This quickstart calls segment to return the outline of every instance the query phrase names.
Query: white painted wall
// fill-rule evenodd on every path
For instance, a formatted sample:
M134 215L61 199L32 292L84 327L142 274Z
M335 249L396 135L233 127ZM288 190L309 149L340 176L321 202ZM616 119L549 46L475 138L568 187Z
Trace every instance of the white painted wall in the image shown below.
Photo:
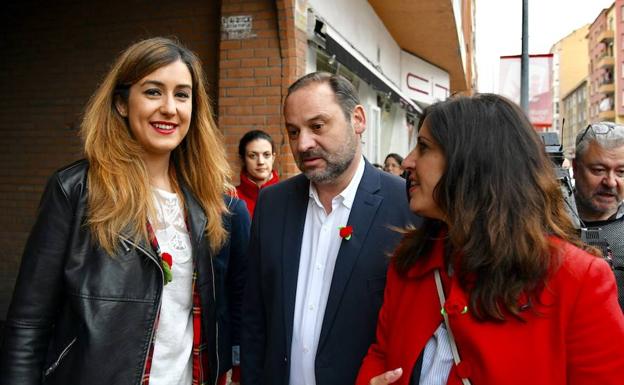
M382 111L382 119L383 135L381 139L380 154L380 163L383 163L388 153L396 153L404 157L408 152L408 147L409 141L405 110L401 108L396 104L392 104L390 111Z
M392 37L381 20L376 14L370 4L364 0L308 0L308 6L312 9L314 14L327 23L374 65L391 81L398 87L400 83L400 55L401 49Z
M467 68L466 53L466 47L463 31L462 9L461 0L453 0L452 7L453 5L453 12L455 20L456 28L457 35L459 43L459 50L463 68L465 74Z
M310 45L308 45L306 53L306 74L312 73L317 71L317 52L315 47Z
M390 153L396 153L404 157L408 154L411 149L409 147L409 135L406 118L406 111L394 104L390 115L392 131L390 137L389 146L385 149L384 156Z
M361 82L358 91L362 104L365 108L368 120L367 124L367 128L362 137L363 147L363 154L370 162L382 164L387 154L394 152L404 157L409 151L409 135L406 120L406 111L396 103L392 103L390 111L381 110L377 105L377 92L364 82ZM376 114L380 117L379 121L375 121Z
M381 127L377 125L374 119L375 112L373 110L378 109L377 104L377 94L368 84L362 81L359 85L358 89L358 93L360 97L360 103L364 106L367 119L366 129L362 136L362 147L363 155L372 163L379 163L382 132L380 131Z
M412 99L422 103L431 104L440 100L444 100L449 96L450 82L449 74L445 71L405 51L401 51L401 89L406 95Z

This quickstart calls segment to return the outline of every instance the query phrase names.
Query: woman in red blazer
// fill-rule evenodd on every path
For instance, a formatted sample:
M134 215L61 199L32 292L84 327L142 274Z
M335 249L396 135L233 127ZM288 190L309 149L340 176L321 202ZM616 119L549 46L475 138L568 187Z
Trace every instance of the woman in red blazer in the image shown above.
M516 105L499 96L484 94L479 96L454 98L431 106L424 112L419 128L418 144L402 164L410 174L407 181L411 210L427 218L422 228L407 231L393 258L388 274L384 303L380 312L376 339L364 360L357 381L357 385L402 384L465 384L509 385L624 384L624 318L617 302L614 275L605 261L589 253L580 242L567 214L560 189L542 143L524 114Z

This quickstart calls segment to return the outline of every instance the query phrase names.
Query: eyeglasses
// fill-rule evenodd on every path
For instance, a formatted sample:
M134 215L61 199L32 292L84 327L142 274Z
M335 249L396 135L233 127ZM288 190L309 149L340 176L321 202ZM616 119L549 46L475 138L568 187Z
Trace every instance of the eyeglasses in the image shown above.
M614 129L616 127L613 125L609 125L602 123L597 123L593 124L589 124L586 128L581 136L577 141L577 144L582 142L582 141L590 128L591 128L594 133L594 134L598 134L603 135L608 133Z

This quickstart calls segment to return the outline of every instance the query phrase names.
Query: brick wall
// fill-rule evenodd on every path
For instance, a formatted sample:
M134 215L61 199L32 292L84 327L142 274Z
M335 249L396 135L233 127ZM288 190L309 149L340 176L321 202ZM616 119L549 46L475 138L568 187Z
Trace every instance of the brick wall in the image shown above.
M175 2L159 0L134 0L82 1L62 0L51 2L23 0L4 4L0 40L0 82L3 90L0 94L0 249L0 320L4 319L12 291L24 243L32 225L38 201L47 177L56 169L81 157L81 145L76 133L84 105L115 56L131 42L156 35L175 36L201 56L212 88L212 99L216 100L219 30L219 0L179 0Z
M278 146L278 158L275 165L282 178L296 174L298 170L294 164L283 127L282 102L288 86L300 76L304 74L305 67L306 41L305 33L294 26L294 0L230 0L222 4L221 11L222 17L247 16L251 17L251 30L243 36L228 35L227 31L222 31L220 47L219 76L219 126L224 133L230 159L234 164L239 165L237 154L238 142L243 134L254 129L262 129L270 134Z

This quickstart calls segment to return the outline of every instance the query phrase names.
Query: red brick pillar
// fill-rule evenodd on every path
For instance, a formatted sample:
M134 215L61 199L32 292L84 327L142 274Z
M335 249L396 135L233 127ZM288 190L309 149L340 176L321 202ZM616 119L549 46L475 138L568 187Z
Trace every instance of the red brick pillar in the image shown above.
M286 134L283 128L282 103L288 85L304 73L305 63L305 32L296 28L294 22L294 0L229 0L222 4L222 30L220 46L219 72L219 126L224 134L229 158L233 163L238 164L237 145L243 134L253 129L261 129L269 133L277 144L278 159L275 166L283 179L298 172L291 155ZM238 181L237 174L233 180Z
M287 90L290 84L305 74L307 50L307 38L305 30L296 27L295 20L295 12L296 0L276 0L278 14L279 36L282 61L282 92L285 97ZM285 136L284 145L282 149L283 156L281 158L285 173L290 176L300 172L294 162L288 143L287 136ZM282 116L281 125L284 126L283 115ZM301 0L297 3L306 3Z

